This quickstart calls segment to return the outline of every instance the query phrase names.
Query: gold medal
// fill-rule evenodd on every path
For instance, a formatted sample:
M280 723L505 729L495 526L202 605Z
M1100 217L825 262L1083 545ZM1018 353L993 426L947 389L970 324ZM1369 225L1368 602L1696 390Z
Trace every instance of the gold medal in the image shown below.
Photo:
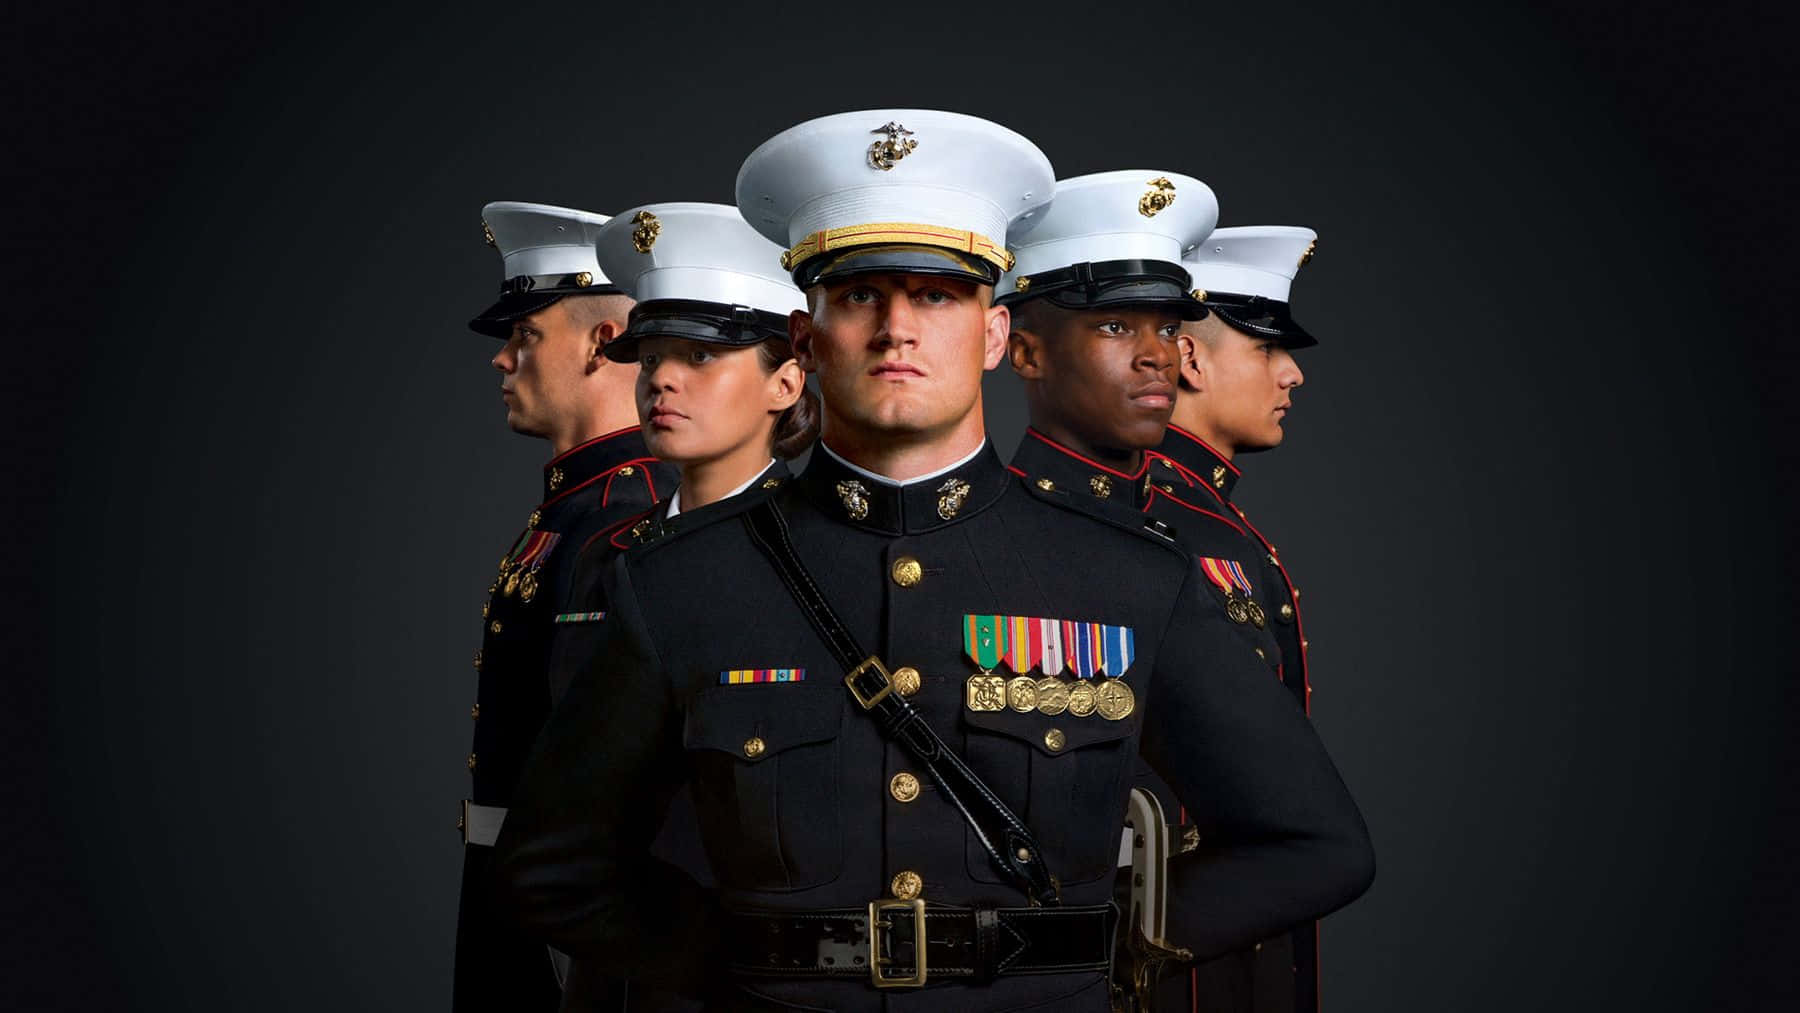
M1004 677L987 673L972 675L966 682L966 706L970 711L991 712L1003 710L1006 706L1007 688Z
M535 570L524 574L520 581L520 597L522 602L528 603L532 601L538 589L538 581L535 575Z
M1068 713L1077 717L1085 717L1094 713L1098 702L1097 694L1093 686L1088 682L1082 681L1075 684L1069 691L1068 708Z
M1226 605L1226 614L1231 621L1241 625L1249 621L1249 611L1243 600L1233 597L1228 597Z
M1044 677L1036 682L1036 692L1037 708L1041 713L1052 716L1061 714L1067 710L1069 705L1069 689L1066 683L1051 677Z
M509 597L515 594L520 580L520 570L514 570L506 578L503 588L503 594Z
M1131 714L1135 705L1134 693L1122 680L1109 679L1100 683L1096 689L1096 708L1104 719L1112 721L1121 720Z
M1266 627L1266 614L1262 607L1254 599L1248 599L1246 605L1249 620L1258 630Z
M1030 677L1021 675L1010 680L1007 684L1007 694L1008 704L1014 711L1025 713L1035 710L1037 706L1037 682Z

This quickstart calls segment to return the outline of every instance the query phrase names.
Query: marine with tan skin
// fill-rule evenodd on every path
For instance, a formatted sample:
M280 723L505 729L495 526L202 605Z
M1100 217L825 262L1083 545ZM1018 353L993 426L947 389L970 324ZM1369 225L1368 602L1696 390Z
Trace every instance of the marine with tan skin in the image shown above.
M610 361L604 354L605 346L623 332L633 301L623 294L569 296L513 321L506 343L490 362L501 374L501 396L507 411L506 422L514 432L550 441L554 457L595 437L639 425L633 395L638 378L637 363Z
M550 1011L560 1007L559 974L543 946L518 931L492 904L491 849L506 815L523 759L561 689L549 666L572 581L576 552L588 539L651 505L674 485L672 471L652 459L640 436L632 396L638 366L605 359L603 350L625 330L632 300L599 269L592 244L607 217L573 209L515 202L495 202L483 208L484 232L504 260L500 297L469 323L472 330L503 342L490 361L500 375L501 396L512 431L548 442L552 450L535 507L520 511L524 529L494 548L503 559L481 611L481 645L473 660L477 675L476 698L467 712L475 727L466 764L472 785L457 822L465 843L455 959L453 1005L457 1011Z
M1240 454L1270 450L1280 445L1285 436L1283 425L1292 406L1292 392L1304 383L1305 376L1291 351L1275 337L1246 334L1228 325L1215 314L1206 319L1182 323L1179 371L1182 391L1169 422L1205 442L1227 463Z
M1305 376L1292 353L1317 342L1292 316L1288 302L1292 280L1312 255L1317 234L1308 228L1253 226L1216 229L1185 263L1210 312L1207 319L1187 322L1182 339L1181 387L1171 425L1157 456L1189 484L1152 504L1151 513L1174 525L1199 510L1226 516L1242 530L1243 548L1234 556L1252 583L1268 634L1277 645L1280 679L1302 708L1310 703L1310 685L1299 595L1278 552L1232 499L1243 455L1273 449L1285 440L1284 425ZM1311 1011L1318 1007L1318 928L1313 922L1250 950L1197 967L1190 984L1202 1007L1229 1013ZM1167 1008L1189 1009L1189 995L1167 998Z

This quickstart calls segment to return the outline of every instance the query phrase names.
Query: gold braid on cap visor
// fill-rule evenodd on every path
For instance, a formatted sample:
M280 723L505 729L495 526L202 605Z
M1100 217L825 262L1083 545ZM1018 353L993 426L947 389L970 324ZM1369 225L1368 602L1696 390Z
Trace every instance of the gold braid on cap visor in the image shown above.
M782 255L782 267L790 271L811 258L831 251L873 245L908 245L937 247L972 254L998 267L1002 272L1012 269L1013 257L1004 246L978 233L937 226L905 223L875 223L819 231L810 234Z

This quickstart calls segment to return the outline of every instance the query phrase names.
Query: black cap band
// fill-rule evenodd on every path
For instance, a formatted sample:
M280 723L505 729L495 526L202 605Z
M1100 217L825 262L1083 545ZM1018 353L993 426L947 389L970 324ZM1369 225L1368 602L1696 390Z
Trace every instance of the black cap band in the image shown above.
M1064 309L1086 309L1129 305L1168 306L1190 319L1205 318L1206 308L1190 289L1190 275L1181 265L1155 260L1119 260L1100 262L1083 262L1018 278L1016 290L996 299L1002 305L1013 306L1039 297Z

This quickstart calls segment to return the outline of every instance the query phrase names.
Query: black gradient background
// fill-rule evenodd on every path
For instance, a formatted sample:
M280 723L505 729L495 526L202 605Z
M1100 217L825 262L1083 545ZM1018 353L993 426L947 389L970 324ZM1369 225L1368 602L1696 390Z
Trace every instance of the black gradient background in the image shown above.
M1248 461L1240 497L1297 570L1314 645L1315 718L1376 835L1381 874L1369 895L1325 923L1325 994L1331 1011L1792 1009L1795 897L1790 662L1794 395L1791 174L1774 149L1793 139L1792 15L1769 6L1649 7L1605 0L1578 4L1297 8L1241 4L731 9L554 3L266 12L229 5L115 11L76 4L9 14L7 238L14 358L3 379L12 531L0 555L14 596L5 663L0 1006L10 1009L438 1009L447 1003L477 614L492 565L531 508L545 448L506 432L486 340L463 329L498 281L477 217L485 200L526 199L611 211L654 199L730 200L738 161L765 136L809 116L879 104L947 107L992 117L1039 141L1063 175L1127 166L1178 168L1209 180L1228 224L1306 223L1324 238L1295 292L1298 315L1320 335L1281 451ZM1003 450L1022 430L1017 384L996 373L988 413Z

